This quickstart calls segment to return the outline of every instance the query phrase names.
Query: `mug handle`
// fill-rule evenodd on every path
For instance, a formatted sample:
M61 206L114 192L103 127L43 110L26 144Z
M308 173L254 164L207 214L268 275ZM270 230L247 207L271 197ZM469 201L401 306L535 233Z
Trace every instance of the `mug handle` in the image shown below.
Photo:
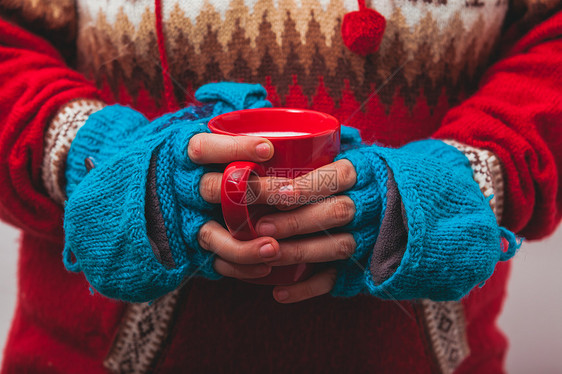
M259 211L264 209L257 205L250 211L248 205L255 196L252 195L248 185L249 179L252 174L259 176L265 176L265 169L259 164L253 162L243 161L237 161L229 164L224 171L221 183L221 203L223 216L226 224L231 234L238 240L251 240L259 237L254 227L257 221L261 216Z

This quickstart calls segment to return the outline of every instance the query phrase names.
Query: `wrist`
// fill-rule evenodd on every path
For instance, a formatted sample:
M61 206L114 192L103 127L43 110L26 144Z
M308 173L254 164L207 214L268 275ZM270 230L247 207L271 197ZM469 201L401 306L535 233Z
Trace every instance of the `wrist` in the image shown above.
M491 151L470 146L455 140L445 139L443 142L455 147L462 152L468 159L473 170L473 178L478 184L483 195L487 198L494 196L488 201L495 215L498 223L500 223L502 218L504 197L504 188L503 167L498 157Z
M147 128L148 121L142 114L130 108L118 105L104 107L104 108L91 114L83 125L77 132L71 144L68 152L65 172L66 182L66 196L70 196L76 187L89 171L85 163L86 158L90 158L95 166L98 166L120 151L124 149L141 134L143 129Z
M67 157L71 144L80 128L85 124L90 115L104 108L106 104L99 100L87 99L76 99L61 107L49 123L44 138L44 155L41 170L43 183L50 197L57 202L62 204L66 197L65 188L66 184L65 171L67 161Z

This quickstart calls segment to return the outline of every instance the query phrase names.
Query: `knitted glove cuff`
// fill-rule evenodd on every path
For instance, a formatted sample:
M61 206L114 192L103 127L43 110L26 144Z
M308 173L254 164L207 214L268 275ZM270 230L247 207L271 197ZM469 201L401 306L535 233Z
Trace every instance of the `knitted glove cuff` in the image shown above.
M66 185L65 172L68 152L77 132L86 122L90 115L102 109L106 104L98 100L84 99L77 99L71 101L62 107L60 109L50 122L45 135L44 156L41 171L43 183L51 198L62 205L66 199Z
M266 100L267 92L264 87L258 84L245 84L230 82L221 82L217 83L209 83L199 88L195 94L195 98L202 103L215 103L212 114L213 117L226 112L245 109L266 108L272 107L272 104Z
M142 114L128 107L117 105L113 105L104 108L90 115L84 125L80 128L71 144L67 159L66 172L66 196L70 196L76 187L84 178L88 172L85 162L86 158L90 158L96 167L105 162L115 154L124 149L132 142L142 136L149 122Z

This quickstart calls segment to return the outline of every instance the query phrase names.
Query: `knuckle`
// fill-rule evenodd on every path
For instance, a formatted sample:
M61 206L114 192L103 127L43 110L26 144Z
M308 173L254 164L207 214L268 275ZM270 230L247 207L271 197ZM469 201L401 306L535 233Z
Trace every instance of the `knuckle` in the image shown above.
M302 244L298 241L297 241L293 243L293 251L292 255L294 262L298 264L304 262L306 258L305 250L306 252L306 250Z
M355 169L351 163L344 160L338 164L337 176L338 174L338 182L342 184L343 186L348 187L352 186L355 182L356 177L355 176Z
M288 232L292 233L296 233L299 232L300 227L300 223L298 218L293 214L289 214L286 223Z
M331 214L332 212L332 217L336 222L340 224L344 224L349 222L353 219L355 212L354 202L350 199L342 198L338 198L332 206Z
M305 298L311 298L315 296L316 296L316 291L314 286L310 282L306 282L308 283L303 284L302 291L302 296Z
M232 145L231 149L232 151L232 156L233 160L243 160L248 158L246 150L244 146L245 142L246 144L246 139L236 139L238 138L233 136L231 137ZM243 138L245 137L241 137L239 138Z
M351 235L344 235L337 241L336 255L338 259L345 259L350 258L353 254L355 250L356 245L354 240Z
M200 185L200 192L203 198L208 201L220 201L220 180L214 175L208 173L203 175Z
M203 145L206 134L195 134L190 140L188 144L188 156L190 160L195 162L199 161L203 159Z
M203 248L207 250L211 249L210 248L210 244L212 236L212 231L208 224L204 224L200 229L198 233L198 241Z

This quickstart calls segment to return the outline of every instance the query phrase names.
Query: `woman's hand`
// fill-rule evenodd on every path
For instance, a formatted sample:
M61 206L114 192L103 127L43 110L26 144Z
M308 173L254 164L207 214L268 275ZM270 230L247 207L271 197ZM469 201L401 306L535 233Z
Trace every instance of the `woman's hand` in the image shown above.
M356 177L355 169L348 160L340 160L295 179L286 179L266 177L259 178L253 185L258 198L255 203L275 205L284 211L262 217L257 224L258 233L263 236L250 241L238 241L217 222L212 221L203 226L199 233L199 241L202 247L217 254L214 265L217 272L226 276L242 279L262 277L270 273L271 267L302 263L327 262L349 258L355 250L355 241L350 233L329 234L326 230L346 225L353 219L355 212L354 202L347 196L331 196L349 189L354 185ZM251 159L258 162L266 160L256 158L256 148L263 138L221 136L212 134L201 134L195 143L196 153L202 157L195 162L209 163L226 162L243 159ZM290 286L276 287L273 292L277 301L285 303L297 302L330 292L335 282L336 271L330 267L302 282ZM211 203L220 203L221 173L206 173L200 182L200 192L204 199ZM276 241L298 235L316 233L322 234L305 238ZM218 147L227 145L228 149L219 152ZM316 204L305 205L311 201Z

